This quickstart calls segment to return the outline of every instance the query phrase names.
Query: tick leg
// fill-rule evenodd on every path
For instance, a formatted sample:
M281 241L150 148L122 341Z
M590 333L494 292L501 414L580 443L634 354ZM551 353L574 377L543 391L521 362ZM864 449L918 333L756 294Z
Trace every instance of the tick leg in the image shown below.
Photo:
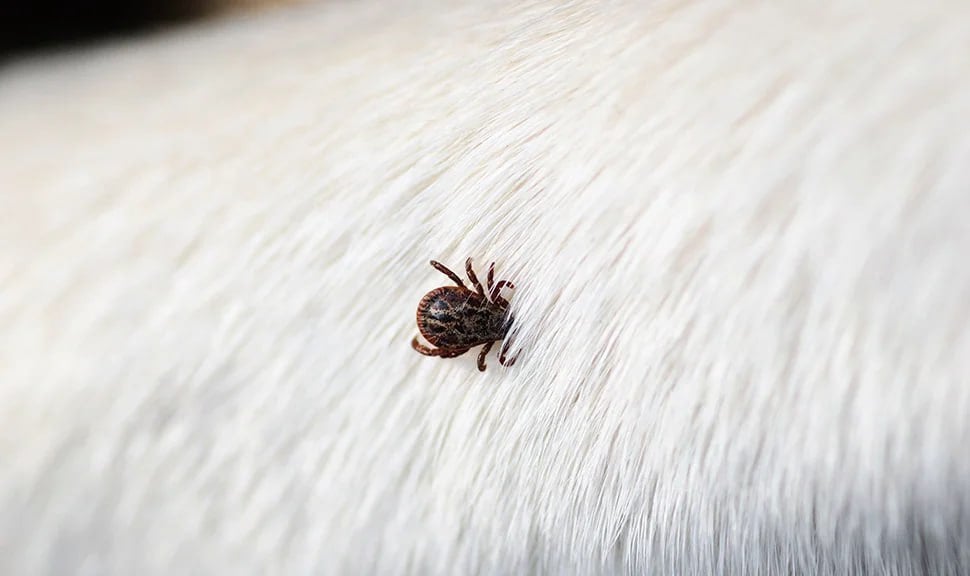
M411 344L413 349L422 354L428 356L436 356L438 351L435 349L425 346L419 342L418 338L414 337Z
M503 307L508 307L508 301L499 295L500 291L506 286L511 289L515 288L514 284L508 281L503 280L494 285L491 291L490 297L491 301Z
M485 360L486 356L492 347L495 342L490 342L484 345L478 357L478 361L477 363L479 371L484 372L486 368Z
M479 296L483 299L485 298L485 294L484 290L473 269L472 264L472 258L469 257L466 261L466 272L469 278L476 290Z
M513 358L507 359L506 355L508 350L509 344L507 340L503 345L500 351L499 360L500 364L504 366L509 367L513 365L517 359L520 352L521 354L521 349L517 352Z
M463 283L459 276L442 264L436 261L432 260L430 262L433 267L447 276L459 286L467 289Z
M426 356L434 356L442 358L451 358L459 356L465 353L470 349L466 348L432 348L425 346L419 342L417 337L414 337L411 344L413 349Z

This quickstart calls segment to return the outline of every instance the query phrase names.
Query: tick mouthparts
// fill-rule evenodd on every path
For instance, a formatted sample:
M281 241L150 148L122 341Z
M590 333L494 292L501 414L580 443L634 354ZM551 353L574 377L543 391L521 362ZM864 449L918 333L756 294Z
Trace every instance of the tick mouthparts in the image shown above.
M511 327L514 322L514 316L511 314L507 314L505 319L503 323L503 330L507 332Z

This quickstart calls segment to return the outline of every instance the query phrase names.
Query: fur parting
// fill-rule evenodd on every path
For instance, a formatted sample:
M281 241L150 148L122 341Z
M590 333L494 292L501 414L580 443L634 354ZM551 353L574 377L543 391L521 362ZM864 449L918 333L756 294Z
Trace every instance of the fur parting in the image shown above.
M325 2L9 63L0 78L0 574L444 574L967 574L970 570L970 83L970 5L961 0L913 2L570 1L442 2ZM477 348L456 359L425 358L411 350L417 301L430 289L449 283L428 260L461 270L467 256L517 284L510 296L519 362L505 369L491 352L485 374L476 369Z

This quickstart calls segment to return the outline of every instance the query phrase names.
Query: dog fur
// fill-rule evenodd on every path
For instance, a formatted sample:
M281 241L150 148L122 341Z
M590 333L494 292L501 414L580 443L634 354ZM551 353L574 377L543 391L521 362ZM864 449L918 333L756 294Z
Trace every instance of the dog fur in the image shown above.
M0 79L0 574L967 574L970 570L970 84L970 5L959 0L777 2L680 0L533 2L351 2L311 5L12 63ZM458 359L426 358L410 349L416 303L427 290L450 282L427 264L432 258L460 271L467 256L514 282L516 366L506 369L490 354L486 373L475 370L475 350Z

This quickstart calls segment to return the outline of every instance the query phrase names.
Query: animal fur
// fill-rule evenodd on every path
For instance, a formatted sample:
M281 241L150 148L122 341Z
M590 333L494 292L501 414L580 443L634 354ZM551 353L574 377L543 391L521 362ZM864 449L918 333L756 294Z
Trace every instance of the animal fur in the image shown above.
M329 2L10 63L0 81L0 574L159 574L967 574L970 570L970 92L970 5L960 0L863 2L619 1L443 2ZM505 370L491 354L484 375L475 368L476 349L458 359L426 358L410 349L419 297L448 280L427 265L432 258L459 270L467 255L512 281L518 363Z

